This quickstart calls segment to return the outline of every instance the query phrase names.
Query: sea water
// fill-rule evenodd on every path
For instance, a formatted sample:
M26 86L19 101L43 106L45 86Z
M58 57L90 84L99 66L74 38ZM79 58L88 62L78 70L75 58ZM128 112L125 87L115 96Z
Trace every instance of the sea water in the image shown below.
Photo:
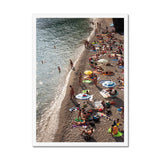
M57 111L59 108L61 103L62 99L62 92L64 93L66 85L66 80L69 80L69 75L71 71L70 66L70 58L74 64L84 49L83 43L89 36L92 30L92 26L90 22L93 19L81 18L38 18L36 21L36 123L37 133L45 131L44 124L46 127L49 114L51 114L54 116L52 112ZM58 65L61 69L61 72L58 71Z

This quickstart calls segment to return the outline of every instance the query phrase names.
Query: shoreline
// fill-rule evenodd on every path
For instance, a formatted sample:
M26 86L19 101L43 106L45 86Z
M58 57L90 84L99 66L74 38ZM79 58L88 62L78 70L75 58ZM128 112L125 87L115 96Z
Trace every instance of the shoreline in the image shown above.
M53 141L55 136L58 129L59 118L60 112L62 106L62 102L63 102L66 95L68 86L69 86L69 82L72 76L71 77L72 72L75 72L72 70L70 70L67 75L65 82L65 84L63 88L61 93L62 93L59 97L57 94L58 99L49 110L48 112L49 116L49 122L46 124L44 125L47 127L44 127L42 133L45 130L47 130L47 134L43 133L41 134L44 134L39 137L37 137L37 141L40 142ZM84 45L80 46L83 47L82 50L77 58L74 62L74 67L76 67L79 60L85 51L85 49ZM93 38L95 31L96 28L94 24L94 27L87 39L88 41ZM96 20L96 18L92 18L93 20L91 21L95 22ZM54 128L49 127L49 129L48 130L48 126L54 126Z

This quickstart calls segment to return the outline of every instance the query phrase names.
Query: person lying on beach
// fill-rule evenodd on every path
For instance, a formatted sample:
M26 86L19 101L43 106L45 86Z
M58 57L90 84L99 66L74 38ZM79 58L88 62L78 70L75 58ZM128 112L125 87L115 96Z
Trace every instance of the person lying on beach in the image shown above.
M122 77L123 78L119 77L118 76L117 80L121 80L124 81L124 78Z
M118 64L116 65L123 66L124 66L124 62L123 59L119 59L121 60L118 60Z
M96 67L96 71L99 72L105 71L104 70L101 66L97 66L99 67Z
M89 75L88 75L84 77L84 80L92 80Z
M109 91L109 94L112 95L112 96L117 94L117 90L113 89Z
M106 63L106 66L112 66L114 65L110 63Z
M89 130L85 129L84 131L83 129L81 135L85 134L86 135L91 136L93 133L93 129L92 126Z
M104 75L114 75L114 72L108 71L104 72L101 73Z
M118 81L120 85L124 86L124 81L120 80Z
M80 122L73 121L72 124L73 125L82 126L80 125L85 125L86 123L85 119L84 121Z
M84 80L93 80L94 78L93 72L92 74L88 75L84 77Z

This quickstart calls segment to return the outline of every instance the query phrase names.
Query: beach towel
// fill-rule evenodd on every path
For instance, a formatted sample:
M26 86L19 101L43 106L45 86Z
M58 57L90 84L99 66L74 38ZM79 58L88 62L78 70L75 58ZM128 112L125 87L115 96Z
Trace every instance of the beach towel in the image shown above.
M118 108L117 111L120 112L123 110L120 108Z
M92 81L90 80L83 80L83 83L92 83Z
M112 61L118 61L118 59L112 59Z
M107 74L106 73L102 75L110 76L113 76L115 74L112 72Z
M89 90L84 90L81 92L86 93L88 91L89 94Z
M102 98L109 98L110 96L109 92L107 92L104 88L101 92L100 90L100 94L104 97Z
M97 115L101 117L105 117L107 116L103 113L99 112L97 112Z
M119 132L115 135L112 136L116 137L120 137L124 134L123 133L118 131ZM108 132L111 133L111 128L110 129L109 127Z
M72 125L72 127L70 128L81 127L85 129L87 128L87 125L80 125L82 126L78 125Z
M95 70L95 71L92 72L96 74L101 74L103 72L99 72Z
M70 111L74 111L78 110L74 107L73 107L68 110Z
M75 118L75 121L78 122L82 122L84 121L80 118Z
M93 101L93 95L90 95L90 96L89 100L92 101Z
M97 108L103 108L103 104L102 106L101 101L95 101L94 103L94 107Z
M124 66L119 66L120 69L124 69Z
M117 103L113 101L110 102L111 105L115 105Z

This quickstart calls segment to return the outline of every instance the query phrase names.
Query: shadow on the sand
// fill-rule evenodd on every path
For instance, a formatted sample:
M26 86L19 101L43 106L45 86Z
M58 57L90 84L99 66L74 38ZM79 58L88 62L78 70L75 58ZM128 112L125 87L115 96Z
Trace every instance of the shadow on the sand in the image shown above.
M88 103L93 109L94 105L94 103L93 105L91 101L87 101L87 105Z
M74 105L77 106L78 106L78 104L75 98L71 100Z
M87 142L96 142L96 140L92 137L88 137L84 136L84 140Z
M83 82L80 87L83 89L81 90L85 90L87 88L85 84Z
M100 92L102 89L102 88L98 86L97 87L97 88Z
M115 97L114 100L116 103L115 107L119 108L120 107L124 106L124 101L121 99L117 97Z
M115 142L124 142L124 137L123 136L121 137L115 137L113 138L117 141Z

